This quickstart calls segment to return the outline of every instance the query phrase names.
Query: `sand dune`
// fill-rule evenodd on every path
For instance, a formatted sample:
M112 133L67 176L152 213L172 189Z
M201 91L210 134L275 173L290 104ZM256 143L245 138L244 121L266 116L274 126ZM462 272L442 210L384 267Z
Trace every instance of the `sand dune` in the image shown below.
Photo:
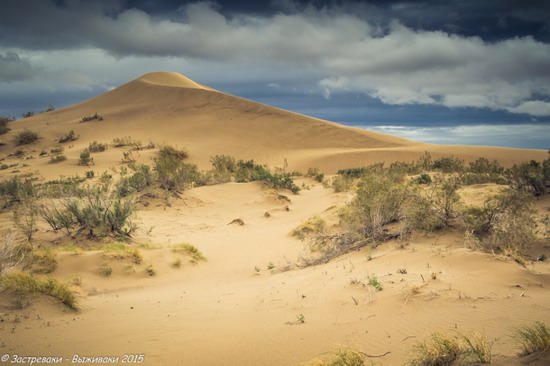
M550 318L550 263L531 260L524 268L510 258L466 250L461 230L453 226L434 233L416 233L406 247L394 241L346 254L326 264L302 268L296 265L307 252L307 245L290 235L291 230L317 214L330 225L338 223L338 210L354 196L352 192L337 193L310 178L300 178L295 181L304 188L298 196L284 190L277 191L258 182L220 184L189 189L177 196L143 198L136 219L139 228L129 246L139 249L144 261L135 263L102 247L116 240L108 238L102 242L69 237L39 221L34 248L51 248L57 252L58 266L49 276L72 283L79 293L80 313L66 310L50 297L32 296L29 307L14 309L14 295L0 296L0 354L62 356L68 365L74 356L102 356L145 355L145 365L298 365L342 346L352 346L371 356L375 365L404 365L412 346L435 332L482 332L493 343L494 365L520 365L515 344L510 335L515 327ZM256 103L208 88L176 73L150 73L91 100L12 123L12 131L3 137L2 164L15 165L0 171L0 180L24 173L51 179L120 168L124 149L110 146L106 152L93 153L94 166L77 166L79 155L93 141L110 144L113 138L126 136L143 141L176 145L189 149L189 160L208 170L210 156L223 153L280 167L287 158L290 170L316 167L326 173L377 162L412 161L428 150L434 157L451 155L470 161L482 156L507 164L546 158L546 150L430 145L370 131L351 128ZM493 184L480 184L460 189L463 205L482 205L487 197L503 189ZM60 137L72 129L80 138L64 145L67 161L49 165L50 153ZM190 242L208 259L195 265L173 247ZM11 139L24 128L39 132L39 142L16 147ZM540 235L529 253L550 256L550 241ZM13 212L0 212L0 229L13 228ZM157 149L134 152L136 160L150 164ZM535 202L540 216L548 212L550 203L548 194ZM375 274L385 289L376 292L367 279ZM98 112L104 119L80 123L82 118ZM99 270L105 262L113 271L109 277ZM547 358L531 364L544 365ZM18 149L25 155L14 156Z
M30 172L38 168L46 178L54 178L60 165L69 174L83 174L86 168L75 166L79 153L92 141L108 143L115 137L130 136L146 144L150 141L159 144L172 144L187 148L190 152L190 160L203 169L209 169L209 157L218 154L227 154L244 159L251 159L274 166L281 166L286 158L290 168L304 170L310 167L316 167L328 173L333 173L339 169L384 161L388 163L399 160L414 160L425 151L431 152L435 157L453 155L470 161L480 156L500 160L506 165L531 159L545 159L546 151L538 150L430 145L371 131L352 128L278 109L226 94L201 85L177 73L156 72L148 74L97 97L70 107L42 114L13 123L13 131L3 137L10 149L10 141L18 131L27 128L40 132L41 138L38 143L23 148L36 157L41 150L49 151L56 143L56 139L73 129L80 136L65 153L69 159L59 165L52 172L47 163L47 157L27 161L28 167L18 168L21 172ZM97 171L120 164L121 152L114 150L94 157ZM80 123L81 118L99 113L105 120ZM142 158L147 161L147 152Z

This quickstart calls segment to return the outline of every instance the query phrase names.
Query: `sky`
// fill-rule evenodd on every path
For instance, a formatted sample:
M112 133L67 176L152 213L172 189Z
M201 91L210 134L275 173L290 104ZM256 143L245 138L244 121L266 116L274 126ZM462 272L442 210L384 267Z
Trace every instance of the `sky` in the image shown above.
M366 128L433 143L507 146L548 149L550 145L550 1L526 0L313 1L274 0L264 1L43 0L1 0L0 5L0 115L20 117L24 112L45 110L49 105L61 108L101 94L150 71L177 71L198 82L228 93L285 109L349 125Z

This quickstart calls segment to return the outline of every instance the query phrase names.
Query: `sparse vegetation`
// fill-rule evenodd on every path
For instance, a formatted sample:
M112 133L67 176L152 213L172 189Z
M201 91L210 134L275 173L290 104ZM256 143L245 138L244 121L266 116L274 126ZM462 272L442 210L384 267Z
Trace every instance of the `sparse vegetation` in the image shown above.
M310 235L321 234L326 231L326 223L322 218L318 216L314 216L304 222L296 228L292 230L291 235L301 240L304 240L310 236Z
M17 146L30 144L35 142L39 140L39 135L37 132L27 129L26 129L16 134L14 141Z
M6 134L7 133L11 130L8 126L9 123L15 120L15 118L6 116L0 116L0 135Z
M324 173L320 173L318 168L309 168L306 174L306 176L314 179L318 182L323 182L324 177Z
M374 275L369 276L368 281L369 285L370 285L377 291L381 291L383 290L383 286L382 285L379 281L376 275L372 274Z
M157 181L160 187L169 191L178 192L188 188L199 179L199 173L196 165L184 163L183 161L188 155L186 151L182 149L178 149L170 146L162 146L154 160L154 170L157 176Z
M434 333L429 339L414 346L410 363L411 366L438 366L451 365L458 361L468 361L477 364L487 364L491 363L492 356L491 351L491 343L487 341L486 337L478 333L474 333L467 335L457 333L452 335L439 333Z
M102 152L107 150L108 146L106 143L100 143L96 141L94 141L90 143L87 149L89 152L94 153Z
M26 273L20 272L1 275L0 280L0 289L3 291L12 291L18 296L26 296L35 293L39 293L50 296L58 300L70 309L73 310L78 310L78 303L74 292L66 285L53 278L36 278Z
M535 237L536 219L535 221L534 212L531 206L529 194L518 190L509 190L501 194L487 200L483 207L471 207L465 210L462 214L462 218L466 228L470 246L487 251L494 251L520 253L532 243Z
M93 158L91 158L91 156L90 151L89 151L86 149L80 153L78 165L87 166L89 166L92 162L93 164Z
M35 115L35 112L33 111L29 111L27 112L26 112L22 114L22 118L27 118L31 117Z
M520 355L543 354L550 353L550 327L544 323L539 321L529 326L525 326L515 329L514 338L520 347Z
M5 272L14 268L22 262L25 258L29 252L29 247L25 243L20 240L18 240L16 232L12 230L9 230L5 232L4 231L2 240L0 242L0 275Z
M32 272L36 273L40 273L44 274L53 272L57 267L57 263L56 252L52 250L44 249L34 250L32 254L32 262L31 264L32 268Z
M59 143L65 143L75 141L79 138L79 135L75 135L77 134L73 131L75 130L70 130L68 133L60 137L58 140Z
M315 359L305 364L307 366L366 366L366 356L361 352L357 350L349 348L342 348L332 352L331 352L329 356L324 359Z
M97 112L92 115L85 116L79 121L82 122L87 122L95 120L100 121L104 120L103 119L103 116L99 115Z
M57 155L55 155L50 158L49 162L50 164L54 164L62 162L68 159L67 158L65 155L61 154Z
M183 253L191 258L190 261L191 263L196 264L200 261L206 261L206 258L199 249L192 245L187 243L181 243L183 244L174 245L176 246L172 247L172 251L178 253Z
M112 268L107 262L103 261L102 263L101 261L99 268L98 267L99 274L105 277L108 277L112 275Z

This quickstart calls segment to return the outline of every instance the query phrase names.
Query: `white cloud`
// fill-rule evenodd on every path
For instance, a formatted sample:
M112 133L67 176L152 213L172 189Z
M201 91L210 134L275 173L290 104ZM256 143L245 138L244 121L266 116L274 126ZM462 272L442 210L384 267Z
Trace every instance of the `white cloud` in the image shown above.
M204 71L208 64L236 70L244 82L263 80L268 73L272 83L284 84L277 78L285 78L285 72L300 77L306 90L313 87L326 98L341 91L354 91L364 93L393 105L418 104L486 108L539 116L550 116L549 103L545 101L550 97L550 45L527 37L489 43L477 37L464 37L440 31L417 31L395 22L384 32L354 14L352 6L316 8L310 5L300 10L292 2L282 1L291 12L267 16L235 14L226 17L219 8L207 2L192 3L182 7L177 18L157 18L137 9L121 10L113 5L91 5L73 0L64 8L57 8L49 3L39 2L40 22L34 20L33 13L21 18L26 20L9 34L3 39L16 39L34 65L49 64L44 72L71 70L64 78L74 84L95 83L100 76L92 70L120 69L121 65L130 65L129 69L114 73L117 80L128 73L149 68L159 69L158 65L175 65L177 71L186 68ZM0 73L0 79L6 80L11 75L17 75L17 70ZM41 47L50 47L57 52L31 51ZM71 52L72 59L61 58L62 53ZM65 13L68 9L74 13L69 19ZM71 30L62 29L63 24L70 24ZM246 69L254 69L262 72L246 73ZM91 60L84 57L92 53L96 56ZM230 78L235 77L227 73L221 77ZM44 26L51 19L50 29ZM58 51L65 47L73 50ZM102 6L110 6L108 12Z
M527 123L525 124L487 125L464 125L445 127L420 127L398 126L364 126L364 128L378 131L418 141L440 144L463 145L525 147L548 149L548 136L550 136L550 125ZM521 136L520 140L517 136Z

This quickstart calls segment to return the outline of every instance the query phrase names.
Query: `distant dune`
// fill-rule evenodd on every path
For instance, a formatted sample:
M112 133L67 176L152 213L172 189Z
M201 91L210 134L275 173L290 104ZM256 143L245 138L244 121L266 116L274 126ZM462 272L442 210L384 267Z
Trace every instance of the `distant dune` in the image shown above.
M290 168L303 170L314 166L330 174L341 168L359 166L382 161L388 163L398 160L410 161L416 158L425 151L430 151L434 157L453 155L469 161L480 156L499 160L505 165L532 159L540 160L546 158L546 151L508 148L436 145L421 143L377 132L343 126L339 124L294 113L223 93L199 84L177 73L165 72L153 72L142 76L102 95L75 105L22 120L13 123L11 132L2 138L6 144L4 151L11 152L14 147L11 140L18 131L27 128L37 131L41 137L39 142L28 147L36 154L42 150L49 151L60 137L73 129L80 137L66 153L68 161L55 165L53 172L45 159L28 161L28 167L23 167L22 171L39 167L44 176L56 175L66 168L65 174L82 174L85 168L76 166L75 161L82 150L92 141L108 143L115 137L130 136L145 143L149 141L176 145L187 148L190 153L190 160L204 169L209 168L209 157L216 154L229 154L241 159L254 159L258 162L280 167L286 158ZM121 153L111 151L95 158L96 169L106 168L120 163ZM96 113L104 117L103 121L79 122L83 117ZM148 160L147 152L137 158Z

